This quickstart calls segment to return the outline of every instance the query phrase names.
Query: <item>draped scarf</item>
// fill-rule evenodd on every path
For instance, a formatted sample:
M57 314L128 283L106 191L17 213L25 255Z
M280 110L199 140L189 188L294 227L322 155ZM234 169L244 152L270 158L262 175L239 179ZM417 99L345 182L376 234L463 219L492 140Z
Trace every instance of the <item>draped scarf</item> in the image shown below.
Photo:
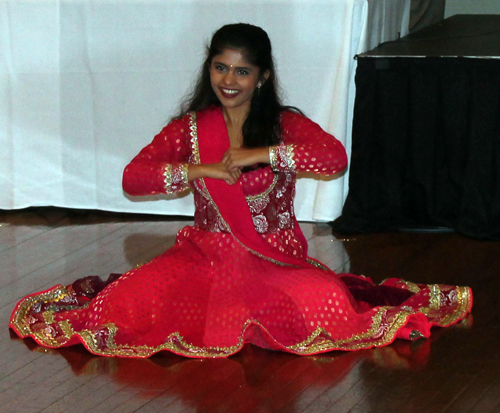
M231 233L241 245L251 252L266 259L282 264L301 267L310 267L311 265L305 260L298 259L270 246L266 241L255 229L251 213L239 180L235 185L229 185L221 179L201 178L220 214L230 229ZM197 124L197 132L200 163L206 164L217 163L221 161L224 154L230 147L230 143L226 125L221 107L211 107L196 114ZM307 251L307 242L295 218L294 221L295 235L301 243L305 251Z

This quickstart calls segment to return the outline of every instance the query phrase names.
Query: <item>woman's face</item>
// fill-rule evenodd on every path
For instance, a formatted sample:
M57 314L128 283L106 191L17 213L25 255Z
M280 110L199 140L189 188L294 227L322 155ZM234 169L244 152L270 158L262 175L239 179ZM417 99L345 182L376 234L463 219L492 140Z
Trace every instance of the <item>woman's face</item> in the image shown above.
M215 56L212 60L210 70L211 85L216 95L223 106L227 109L239 108L244 109L249 109L252 97L259 82L259 67L252 64L247 61L240 50L236 49L224 49L223 53Z

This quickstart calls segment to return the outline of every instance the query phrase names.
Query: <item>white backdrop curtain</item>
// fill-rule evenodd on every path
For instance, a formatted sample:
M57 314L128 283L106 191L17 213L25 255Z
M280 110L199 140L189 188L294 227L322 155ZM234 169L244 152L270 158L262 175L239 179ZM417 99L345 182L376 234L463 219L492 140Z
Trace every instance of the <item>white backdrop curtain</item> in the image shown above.
M285 103L300 107L310 117L343 142L349 150L354 94L355 55L408 32L409 0L114 0L0 0L0 209L10 209L50 205L62 207L176 215L191 215L193 211L192 195L130 198L121 189L121 171L134 155L153 138L177 110L182 97L189 91L203 60L204 48L214 31L225 23L246 22L262 26L271 36ZM347 192L347 174L335 179L299 179L296 200L296 212L299 220L332 220L339 215Z

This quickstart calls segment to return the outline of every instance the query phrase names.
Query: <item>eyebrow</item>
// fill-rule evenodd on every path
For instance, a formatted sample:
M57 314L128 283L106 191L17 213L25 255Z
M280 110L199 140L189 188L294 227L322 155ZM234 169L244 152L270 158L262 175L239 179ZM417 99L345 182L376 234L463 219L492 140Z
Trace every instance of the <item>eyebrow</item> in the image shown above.
M240 70L246 70L250 71L254 70L250 67L240 66L236 67L235 68L235 69ZM226 67L230 67L231 66L224 63L215 61L213 61L212 64L214 64L221 65Z

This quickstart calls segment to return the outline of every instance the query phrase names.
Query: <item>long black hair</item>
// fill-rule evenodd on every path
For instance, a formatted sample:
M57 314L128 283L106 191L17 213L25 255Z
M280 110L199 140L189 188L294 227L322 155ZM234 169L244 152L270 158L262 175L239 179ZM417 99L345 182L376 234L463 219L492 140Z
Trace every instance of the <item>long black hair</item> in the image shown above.
M269 146L279 144L281 137L280 112L285 109L297 109L282 105L278 93L278 87L270 40L267 34L262 28L247 23L238 23L226 25L217 30L213 36L204 62L201 68L196 86L186 102L182 105L179 117L190 111L200 111L212 105L220 106L221 104L211 86L209 69L213 58L217 55L222 54L225 49L232 49L241 50L246 60L259 68L259 79L264 82L261 87L255 91L252 97L249 113L242 127L243 141L243 147L250 148ZM264 80L264 73L269 72L268 80Z

